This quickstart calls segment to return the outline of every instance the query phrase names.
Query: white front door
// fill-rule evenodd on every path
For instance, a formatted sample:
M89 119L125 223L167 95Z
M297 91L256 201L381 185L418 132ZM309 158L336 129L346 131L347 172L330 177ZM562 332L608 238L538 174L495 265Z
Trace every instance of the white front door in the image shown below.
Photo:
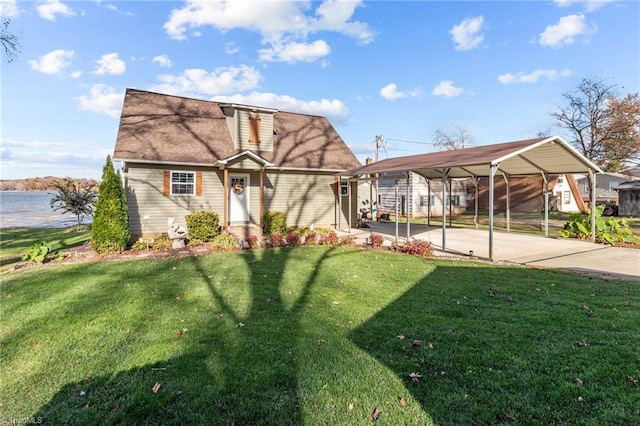
M228 196L229 204L229 222L250 222L250 208L249 185L249 175L231 174L229 176L229 192Z

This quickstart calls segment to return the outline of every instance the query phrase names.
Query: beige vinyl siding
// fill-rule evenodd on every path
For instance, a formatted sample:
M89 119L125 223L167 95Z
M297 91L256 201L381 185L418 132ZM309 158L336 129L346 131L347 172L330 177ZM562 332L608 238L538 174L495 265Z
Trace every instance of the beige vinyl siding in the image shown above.
M265 178L264 210L284 211L287 216L287 225L292 226L308 226L312 224L316 226L334 226L337 222L337 205L334 193L334 176L331 174L283 172L267 172ZM357 216L357 192L356 185L352 185L352 222L355 223ZM349 212L348 197L343 197L343 211L341 220L343 227L347 227L348 216Z
M236 110L235 117L236 121L235 125L238 133L236 139L235 137L236 148L243 150L248 149L256 151L273 151L273 114L270 113L254 112L246 110ZM257 114L260 118L260 142L258 145L249 143L250 130L249 127L249 114Z
M167 233L168 218L173 217L179 225L185 225L185 216L194 212L203 210L216 212L223 218L223 203L224 189L221 171L203 168L194 168L178 166L169 166L138 164L128 164L124 175L125 181L125 191L129 208L130 225L131 235ZM191 195L167 196L163 195L163 174L165 170L191 172L202 171L202 196ZM148 220L143 220L144 216L148 216Z

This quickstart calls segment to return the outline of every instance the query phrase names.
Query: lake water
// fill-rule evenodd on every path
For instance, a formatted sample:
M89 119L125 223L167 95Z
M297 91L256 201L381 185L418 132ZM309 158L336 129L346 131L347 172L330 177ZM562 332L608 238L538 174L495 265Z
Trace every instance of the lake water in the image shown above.
M50 201L57 194L54 192L42 192L0 191L0 228L15 227L42 227L59 228L72 226L77 224L77 219L75 215L69 214L63 214L59 211L54 211L50 206ZM84 220L85 224L90 223L91 218L89 217Z

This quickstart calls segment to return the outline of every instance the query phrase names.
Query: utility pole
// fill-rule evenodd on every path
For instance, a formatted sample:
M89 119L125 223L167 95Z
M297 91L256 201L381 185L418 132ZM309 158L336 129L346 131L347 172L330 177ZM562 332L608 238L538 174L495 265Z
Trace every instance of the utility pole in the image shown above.
M375 162L377 163L379 160L379 150L384 139L383 135L376 135L374 143L375 143ZM373 183L375 190L375 197L376 215L379 213L380 205L378 205L379 198L378 187L378 174L376 174ZM372 214L373 212L374 200L372 198L371 203ZM377 217L372 217L373 221Z

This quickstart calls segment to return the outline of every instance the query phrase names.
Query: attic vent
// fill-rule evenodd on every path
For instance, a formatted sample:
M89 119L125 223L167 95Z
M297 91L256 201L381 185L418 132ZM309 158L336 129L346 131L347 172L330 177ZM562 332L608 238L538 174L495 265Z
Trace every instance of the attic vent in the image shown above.
M273 134L274 136L278 135L278 131L277 129L273 129Z
M257 113L250 113L249 116L249 144L260 144L260 123L261 119Z

